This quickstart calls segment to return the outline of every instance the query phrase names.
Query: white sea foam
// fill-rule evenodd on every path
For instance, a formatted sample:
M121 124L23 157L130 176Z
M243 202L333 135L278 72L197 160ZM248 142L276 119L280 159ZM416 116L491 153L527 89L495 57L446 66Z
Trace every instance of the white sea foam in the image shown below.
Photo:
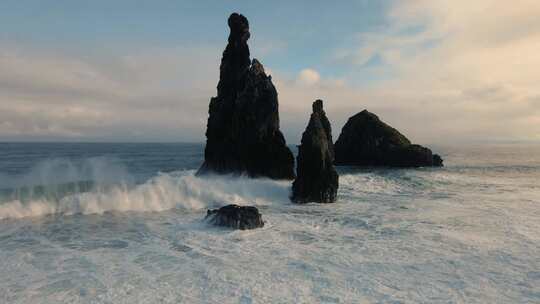
M275 181L267 179L250 179L242 177L222 176L212 176L196 177L193 170L168 173L161 173L141 184L133 185L132 180L128 174L117 167L109 167L105 161L94 161L88 164L88 168L84 168L84 172L66 163L54 161L54 164L42 165L31 174L20 180L38 182L42 186L39 194L31 193L24 196L17 193L18 189L14 189L14 198L0 203L0 219L29 217L56 214L70 215L75 214L100 214L110 211L162 211L176 208L188 210L198 210L213 206L218 206L231 203L262 205L277 201L287 201L290 183L286 182ZM92 180L92 188L84 192L73 190L64 195L59 189L58 183L75 183L79 180ZM51 180L47 177L60 165L68 169ZM114 176L106 175L111 168ZM31 186L29 192L35 192Z
M398 170L352 170L341 168L338 201L334 204L297 205L288 203L289 182L238 178L228 176L197 178L191 170L157 175L138 185L123 182L122 170L113 168L114 162L92 167L95 177L78 171L82 166L74 166L73 179L67 177L56 182L72 182L85 178L93 179L92 190L73 193L51 185L49 190L18 199L22 206L10 205L19 212L26 209L29 214L75 212L102 212L106 210L160 210L178 207L175 211L106 214L102 216L64 216L0 221L0 303L440 303L540 303L540 297L540 200L540 169L520 171L514 168L452 167L452 160L446 168ZM214 228L202 222L204 206L228 203L265 205L261 210L266 225L261 229L242 231ZM37 207L50 208L47 212L30 210L32 200ZM109 169L119 172L114 178L106 175ZM491 149L481 156L489 159ZM47 180L30 179L42 184ZM534 155L526 151L524 158Z

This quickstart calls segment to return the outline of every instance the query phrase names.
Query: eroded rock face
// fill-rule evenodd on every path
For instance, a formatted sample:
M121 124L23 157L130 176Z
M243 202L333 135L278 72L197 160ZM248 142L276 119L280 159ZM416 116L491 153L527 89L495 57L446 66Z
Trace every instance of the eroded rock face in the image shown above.
M213 225L243 230L250 229L260 228L264 226L264 222L261 215L256 207L250 206L240 206L232 204L213 210L208 210L205 220Z
M296 203L307 203L311 202L324 203L334 203L337 194L339 177L333 165L334 157L334 151L331 133L331 127L329 122L323 109L323 103L320 99L313 103L313 112L307 127L303 134L297 160L297 177L293 183L291 200Z
M220 78L217 88L218 94L210 102L206 135L207 139L204 162L197 174L211 173L228 174L226 173L245 174L251 177L268 177L274 179L294 179L294 160L293 155L287 146L284 137L279 128L278 94L271 80L271 76L266 75L263 65L255 59L250 62L250 54L247 42L250 36L248 20L244 16L234 13L229 18L230 33L227 46L223 53L220 69Z
M431 150L425 147L413 144L403 135L400 132L383 122L374 114L365 110L349 118L335 144L335 165L371 166L410 167L437 166L443 166L443 159L437 154L433 155Z

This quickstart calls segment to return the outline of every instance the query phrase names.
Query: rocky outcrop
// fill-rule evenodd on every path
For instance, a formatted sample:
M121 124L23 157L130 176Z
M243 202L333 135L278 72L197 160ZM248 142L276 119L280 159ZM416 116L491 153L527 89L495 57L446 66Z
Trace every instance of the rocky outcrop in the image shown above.
M209 172L224 174L230 173L245 174L251 177L268 177L274 179L294 179L294 160L293 155L287 146L283 135L279 129L278 94L271 80L271 76L266 75L263 65L255 59L250 62L250 54L247 42L250 36L248 20L240 14L234 13L227 19L230 30L227 46L223 53L220 69L220 78L217 88L217 96L211 99L209 109L209 115L206 134L207 140L205 151L205 160L197 174L211 173Z
M297 177L293 183L291 200L296 203L306 203L310 202L325 203L331 203L335 201L338 188L338 175L333 165L334 157L334 150L331 133L331 127L329 122L323 109L323 103L320 99L313 103L313 110L307 127L302 136L297 159Z
M264 222L261 215L256 207L250 206L240 206L231 204L214 210L208 210L205 220L213 225L243 230L250 229L260 228L264 226Z
M413 144L403 135L395 129L383 122L374 114L365 110L349 118L335 144L335 165L371 166L410 167L437 166L443 166L443 159L437 154L433 155L431 150L422 146Z
M433 154L433 166L438 167L442 167L443 165L443 160L440 155L436 154Z

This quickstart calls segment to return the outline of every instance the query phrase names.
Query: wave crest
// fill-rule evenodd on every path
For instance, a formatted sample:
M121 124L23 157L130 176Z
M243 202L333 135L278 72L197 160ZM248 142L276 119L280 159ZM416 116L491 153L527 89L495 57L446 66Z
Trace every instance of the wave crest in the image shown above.
M162 211L172 209L197 210L234 203L240 205L244 204L265 205L276 201L281 202L288 201L290 183L286 181L275 181L267 179L252 179L240 177L224 176L214 176L198 177L194 175L195 170L166 173L161 173L141 184L136 185L122 180L113 183L93 182L91 188L84 191L70 191L54 195L45 195L51 192L45 188L52 187L58 190L58 185L46 186L41 195L32 195L27 197L15 195L15 198L0 203L0 219L30 217L57 214L67 215L78 214L100 214L110 211Z

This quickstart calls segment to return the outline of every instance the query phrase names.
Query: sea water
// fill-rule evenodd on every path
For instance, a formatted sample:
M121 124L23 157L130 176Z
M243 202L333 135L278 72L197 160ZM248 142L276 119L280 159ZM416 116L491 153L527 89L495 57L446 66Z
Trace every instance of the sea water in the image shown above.
M0 303L489 303L540 303L540 146L516 144L436 147L445 160L445 167L411 169L339 168L340 184L337 203L325 205L294 205L289 202L290 182L227 176L195 177L194 173L202 161L204 145L200 144L130 144L0 143ZM230 204L257 205L266 223L263 229L240 231L211 227L203 221L207 209Z

